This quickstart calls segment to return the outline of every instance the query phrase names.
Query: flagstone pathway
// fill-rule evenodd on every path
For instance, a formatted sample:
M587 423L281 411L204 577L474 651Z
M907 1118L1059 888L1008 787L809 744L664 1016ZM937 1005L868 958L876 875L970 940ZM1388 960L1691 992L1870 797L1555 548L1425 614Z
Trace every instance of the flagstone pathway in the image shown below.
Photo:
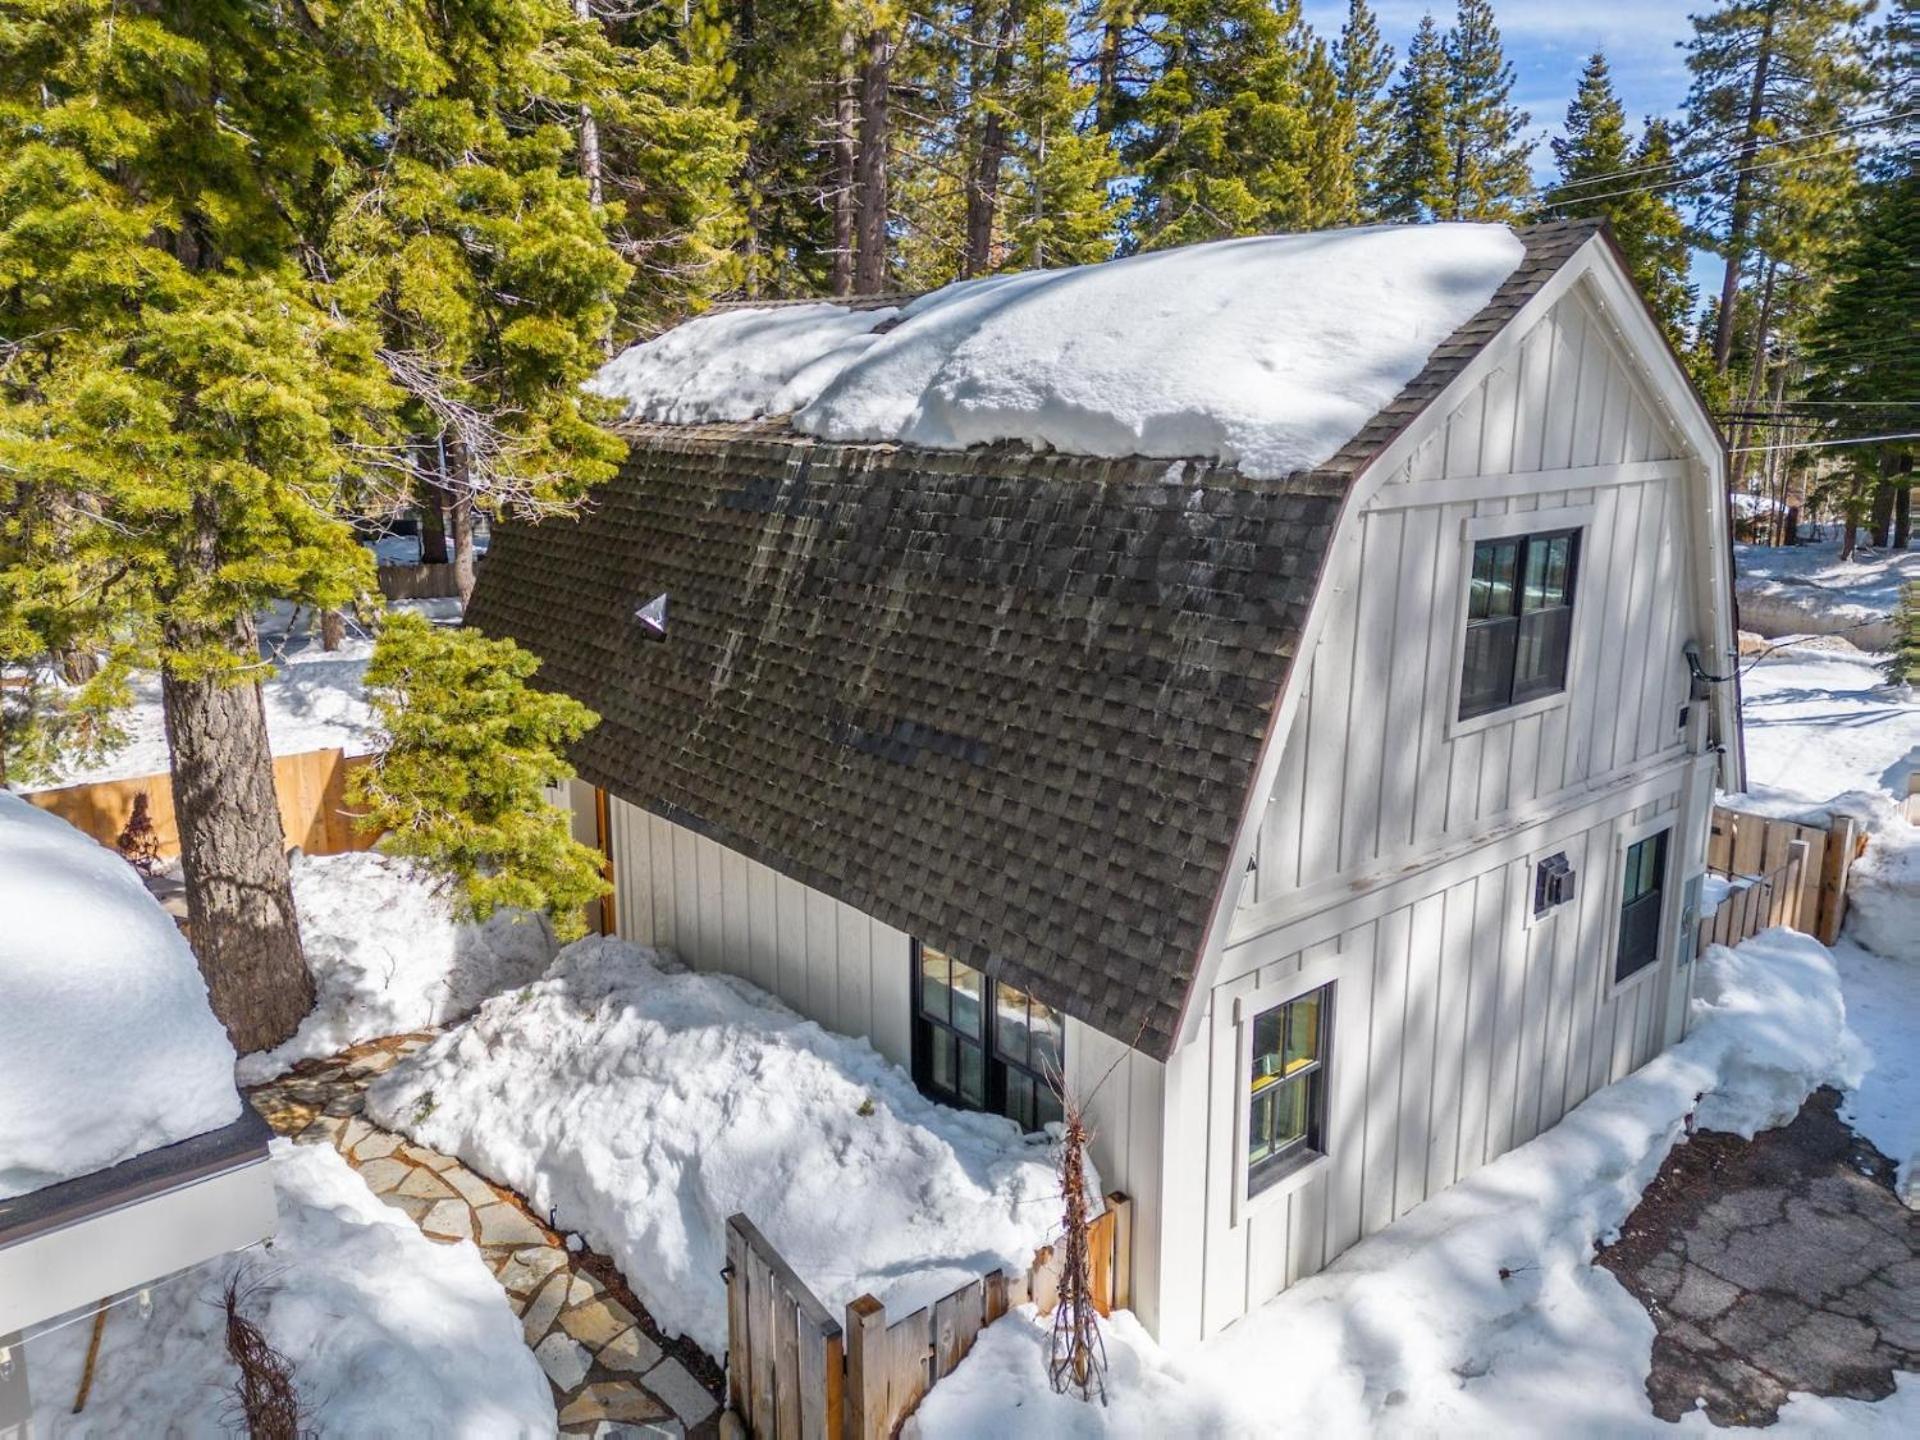
M432 1239L445 1243L474 1241L522 1320L525 1337L553 1386L561 1432L607 1439L682 1436L700 1440L717 1434L723 1375L690 1341L665 1339L607 1258L584 1249L574 1251L515 1194L488 1181L455 1160L371 1125L362 1115L365 1088L403 1056L432 1041L433 1034L420 1033L366 1042L327 1060L303 1062L288 1075L250 1090L250 1101L276 1131L304 1143L330 1143L350 1162L380 1200L405 1212Z

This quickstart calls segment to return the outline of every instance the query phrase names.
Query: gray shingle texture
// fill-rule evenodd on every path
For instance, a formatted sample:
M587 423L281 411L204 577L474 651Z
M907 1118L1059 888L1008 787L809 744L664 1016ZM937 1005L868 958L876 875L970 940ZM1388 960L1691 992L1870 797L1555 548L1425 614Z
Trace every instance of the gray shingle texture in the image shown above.
M1527 258L1482 311L1440 346L1419 376L1320 471L1260 482L1216 462L1088 459L997 445L959 452L817 442L773 421L724 426L629 426L630 459L578 520L499 526L468 620L488 633L510 635L543 657L541 682L573 693L604 717L574 755L582 777L987 970L1156 1057L1169 1055L1248 793L1350 482L1588 237L1591 224L1526 229ZM649 640L633 612L661 591L672 597L667 639Z

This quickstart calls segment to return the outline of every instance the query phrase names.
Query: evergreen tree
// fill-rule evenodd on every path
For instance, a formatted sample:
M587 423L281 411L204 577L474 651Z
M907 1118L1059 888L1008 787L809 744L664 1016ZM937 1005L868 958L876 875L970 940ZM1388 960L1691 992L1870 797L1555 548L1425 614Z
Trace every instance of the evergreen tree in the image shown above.
M1424 15L1412 38L1402 70L1389 95L1391 114L1388 146L1376 199L1377 212L1384 218L1403 221L1430 219L1442 213L1450 195L1452 167L1448 119L1450 103L1447 56L1431 13Z
M1636 280L1670 337L1678 344L1693 300L1686 278L1690 261L1684 223L1664 191L1649 186L1671 178L1673 158L1669 133L1664 122L1649 119L1638 142L1630 145L1622 106L1615 94L1604 56L1596 51L1586 63L1576 95L1569 105L1563 134L1550 142L1558 173L1556 182L1542 198L1545 214L1562 217L1595 217L1607 219Z
M613 456L576 394L627 274L602 230L615 207L593 205L579 167L580 102L620 88L596 81L573 7L540 0L414 8L367 0L285 9L250 0L170 0L131 8L114 0L17 0L0 29L0 643L9 661L79 649L107 656L106 676L136 665L160 670L191 927L215 1009L242 1051L278 1044L310 1008L259 689L254 613L274 600L337 610L371 587L371 562L342 516L358 505L399 500L412 480L410 440L430 414L498 472L521 476L526 504L561 504Z
M582 907L608 891L598 852L572 839L567 814L549 802L546 791L574 776L564 751L597 724L599 718L573 698L529 686L540 662L509 640L491 640L474 631L437 628L416 614L398 613L385 624L366 673L367 695L384 734L371 763L355 770L349 782L348 802L362 811L361 825L382 836L384 850L419 862L454 885L460 914L482 920L501 906L544 911L563 940L583 933Z
M1391 149L1394 106L1389 92L1393 74L1394 49L1382 42L1377 22L1365 0L1349 0L1348 16L1332 55L1338 78L1338 96L1350 107L1354 132L1352 144L1352 177L1356 198L1354 219L1373 219L1385 212L1383 189Z
M1031 0L1020 39L1014 112L1013 155L1017 173L1010 186L1005 222L1007 265L1034 268L1092 263L1109 258L1130 202L1116 187L1120 165L1107 134L1096 128L1079 128L1094 103L1094 86L1075 81L1069 47L1070 6L1060 0Z
M1895 614L1894 643L1881 668L1889 684L1909 687L1920 679L1920 581L1909 581L1902 587Z
M1520 217L1531 193L1529 158L1532 146L1524 135L1530 116L1510 103L1515 75L1505 56L1490 0L1459 0L1456 20L1443 45L1448 70L1447 141L1450 167L1439 218L1453 220L1514 220Z
M1870 73L1861 61L1859 27L1871 0L1722 0L1713 10L1692 17L1694 33L1686 55L1692 83L1686 103L1684 151L1698 230L1726 259L1726 270L1713 340L1714 366L1725 373L1734 349L1733 296L1762 250L1793 262L1793 248L1820 245L1851 188L1856 145L1844 129L1870 91Z
M1132 223L1132 247L1149 249L1257 232L1318 228L1341 214L1342 198L1315 194L1310 183L1314 117L1309 109L1307 33L1295 0L1174 0L1161 6L1157 34L1161 62L1134 102L1123 151L1139 178Z

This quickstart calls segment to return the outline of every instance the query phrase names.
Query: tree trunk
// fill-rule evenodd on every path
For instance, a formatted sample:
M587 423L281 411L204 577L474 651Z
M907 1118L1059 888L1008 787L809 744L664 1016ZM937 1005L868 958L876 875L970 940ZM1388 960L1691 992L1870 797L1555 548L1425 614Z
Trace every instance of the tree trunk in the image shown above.
M1751 179L1770 70L1775 0L1767 2L1737 164L1738 168L1729 214L1729 230L1725 256L1726 265L1714 339L1713 355L1716 371L1723 375L1728 368L1733 337L1733 314L1751 215Z
M588 185L591 204L600 205L603 199L600 145L595 117L590 106L582 103L578 113L578 154L581 173ZM593 18L589 0L573 0L573 10L577 19L588 22Z
M1875 485L1872 500L1870 535L1872 544L1879 550L1888 547L1894 511L1896 486L1891 475L1886 475Z
M337 652L342 646L345 636L345 617L339 609L329 609L321 613L320 624L323 650L328 653Z
M1095 85L1095 129L1101 133L1110 133L1116 125L1119 101L1119 69L1123 39L1128 20L1128 9L1120 0L1109 0L1102 26Z
M857 165L857 226L858 244L854 282L855 293L865 295L881 293L886 289L888 269L888 181L887 158L889 119L889 91L893 44L887 33L877 29L866 38L866 57L860 73L860 130Z
M1003 165L1009 147L1004 112L995 104L978 127L977 143L970 160L961 274L970 278L993 269L993 241ZM1011 72L1013 33L1019 21L1019 0L1005 0L997 21L991 64L985 68L985 87L991 96L1004 97ZM981 108L977 86L969 108L971 114Z
M844 297L852 293L854 268L857 129L856 92L857 82L856 39L850 29L843 29L839 38L839 60L836 74L832 147L832 259L829 290L834 297Z
M273 763L258 683L224 685L212 680L181 678L169 666L162 671L162 696L191 937L214 1010L241 1054L273 1047L289 1037L314 1004L314 989L303 956L274 781ZM253 622L242 620L226 638L237 654L258 658ZM175 632L175 646L205 641L210 636Z
M452 506L453 563L458 596L464 613L475 585L476 573L474 541L474 503L470 494L460 491L455 494Z
M89 650L68 648L60 651L58 658L62 677L69 685L82 685L99 675L102 663L99 654Z
M1903 457L1895 477L1895 492L1892 541L1893 549L1903 552L1909 548L1911 537L1912 459L1911 455Z
M423 564L445 564L449 561L444 512L444 493L438 485L429 479L420 485L416 499L420 525L420 559ZM441 472L437 443L426 447L433 461L431 473L438 476Z
M1752 444L1754 428L1750 417L1756 412L1769 365L1767 340L1775 294L1776 266L1772 260L1767 260L1761 302L1757 315L1753 333L1748 382L1741 420L1736 427L1729 482L1736 492L1741 488L1747 469L1748 446Z

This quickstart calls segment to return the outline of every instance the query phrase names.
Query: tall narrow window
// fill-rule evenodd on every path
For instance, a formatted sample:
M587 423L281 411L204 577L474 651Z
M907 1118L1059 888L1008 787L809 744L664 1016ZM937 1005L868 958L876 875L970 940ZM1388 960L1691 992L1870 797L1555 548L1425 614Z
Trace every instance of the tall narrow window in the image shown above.
M1566 530L1541 534L1490 539L1475 543L1471 567L1459 716L1464 720L1564 690L1572 633L1572 614L1580 532Z
M1669 831L1662 831L1629 846L1625 863L1615 971L1616 984L1654 964L1659 959L1668 838Z
M917 946L914 1001L913 1074L919 1088L937 1100L962 1108L993 1111L1013 1119L1023 1130L1034 1131L1063 1118L1056 1088L1063 1076L1065 1015L1009 983L998 981L928 945Z
M1313 1153L1323 1150L1327 1025L1332 986L1325 986L1257 1016L1253 1024L1248 1133L1248 1194L1256 1193Z

